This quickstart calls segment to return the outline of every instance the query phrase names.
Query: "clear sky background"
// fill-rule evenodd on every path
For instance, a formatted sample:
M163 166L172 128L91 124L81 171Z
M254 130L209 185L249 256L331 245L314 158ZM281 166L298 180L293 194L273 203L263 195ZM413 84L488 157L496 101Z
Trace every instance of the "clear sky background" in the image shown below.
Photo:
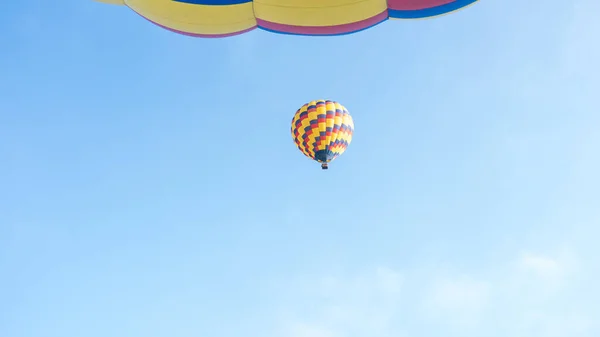
M125 8L80 0L4 2L0 11L0 326L1 337L595 337L600 335L600 245L600 139L599 68L600 4L597 0L546 1L486 0L452 15L424 21L389 21L359 34L328 38L297 37L257 31L228 39L194 39L162 30ZM354 116L356 131L349 150L325 171L296 150L288 130L293 114L304 102L321 98L339 100Z

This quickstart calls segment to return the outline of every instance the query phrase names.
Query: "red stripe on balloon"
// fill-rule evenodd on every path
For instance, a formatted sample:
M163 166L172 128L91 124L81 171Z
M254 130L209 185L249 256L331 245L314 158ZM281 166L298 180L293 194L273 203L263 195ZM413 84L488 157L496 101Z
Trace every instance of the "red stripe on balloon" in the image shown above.
M169 31L183 35L192 37L207 38L217 38L228 37L242 34L253 30L257 28L257 25L244 30L236 32L223 34L199 34L182 31L178 30L162 25L147 18L134 10L134 12L141 16L141 17L154 24Z
M314 35L329 35L349 33L361 30L367 28L383 21L388 18L387 8L385 11L368 19L352 23L332 26L302 26L281 24L263 20L257 18L257 22L259 27L272 31L291 34Z
M419 10L437 7L440 6L455 2L457 0L388 0L388 8L394 10Z

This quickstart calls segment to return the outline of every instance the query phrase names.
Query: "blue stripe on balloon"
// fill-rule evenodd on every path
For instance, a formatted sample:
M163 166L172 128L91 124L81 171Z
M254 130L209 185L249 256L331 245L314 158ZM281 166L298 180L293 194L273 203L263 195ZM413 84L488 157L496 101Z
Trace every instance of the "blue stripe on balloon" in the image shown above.
M454 2L439 6L436 7L418 10L397 10L389 9L388 12L390 18L403 19L413 19L429 17L445 14L469 5L479 0L456 0Z
M173 0L171 1L190 4L199 5L212 5L216 6L225 5L234 5L248 3L252 2L252 0Z

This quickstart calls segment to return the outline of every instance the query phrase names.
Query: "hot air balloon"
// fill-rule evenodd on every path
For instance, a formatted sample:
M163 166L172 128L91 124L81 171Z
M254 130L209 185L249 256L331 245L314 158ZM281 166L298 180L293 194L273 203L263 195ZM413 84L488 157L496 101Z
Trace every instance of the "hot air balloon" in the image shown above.
M352 139L354 128L353 120L351 116L344 106L337 102L329 100L316 100L305 104L296 112L292 120L291 127L291 134L294 141L299 150L306 156L320 163L323 170L328 168L328 163L332 161L345 152Z
M340 35L352 33L370 28L388 19L416 19L436 16L452 12L477 2L478 0L305 0L96 0L104 3L124 5L150 21L164 28L181 34L198 37L224 37L241 34L257 28L271 32L299 35Z

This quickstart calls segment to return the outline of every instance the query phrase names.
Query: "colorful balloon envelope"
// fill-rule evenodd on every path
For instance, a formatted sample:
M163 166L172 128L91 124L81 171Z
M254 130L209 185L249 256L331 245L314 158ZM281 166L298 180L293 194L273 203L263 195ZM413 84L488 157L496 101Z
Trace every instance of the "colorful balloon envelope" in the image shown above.
M344 153L351 142L354 129L354 123L351 116L344 106L337 102L329 100L316 100L305 104L296 112L292 120L291 129L291 134L294 141L299 150L306 156L322 164L322 169L328 169L328 163L332 161Z
M105 3L125 5L155 24L175 32L196 37L225 37L244 33L257 28L276 33L303 35L340 35L352 33L372 27L388 19L416 19L436 16L452 12L477 2L477 0L303 0L96 0Z

